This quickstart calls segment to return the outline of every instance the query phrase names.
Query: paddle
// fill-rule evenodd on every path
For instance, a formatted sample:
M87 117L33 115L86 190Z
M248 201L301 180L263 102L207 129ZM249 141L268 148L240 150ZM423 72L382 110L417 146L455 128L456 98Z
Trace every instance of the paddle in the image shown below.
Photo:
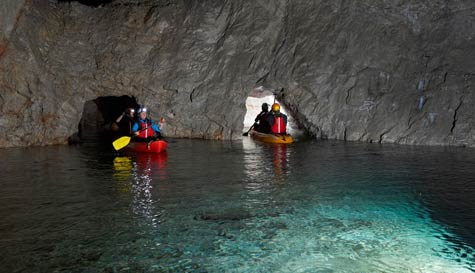
M247 132L243 133L243 136L248 136L249 133L256 124L254 123L249 129Z
M129 144L131 139L132 138L128 136L124 136L119 138L112 143L113 146L117 151L123 148Z

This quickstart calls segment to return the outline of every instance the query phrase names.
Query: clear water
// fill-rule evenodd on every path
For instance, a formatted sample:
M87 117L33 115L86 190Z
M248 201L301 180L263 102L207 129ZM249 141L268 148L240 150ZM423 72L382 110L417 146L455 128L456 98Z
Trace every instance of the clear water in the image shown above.
M475 272L475 236L473 230L475 222L475 154L473 149L415 147L334 142L304 142L286 146L263 145L246 139L242 142L222 142L187 140L172 140L167 155L119 155L98 145L66 146L0 150L0 271L5 272Z

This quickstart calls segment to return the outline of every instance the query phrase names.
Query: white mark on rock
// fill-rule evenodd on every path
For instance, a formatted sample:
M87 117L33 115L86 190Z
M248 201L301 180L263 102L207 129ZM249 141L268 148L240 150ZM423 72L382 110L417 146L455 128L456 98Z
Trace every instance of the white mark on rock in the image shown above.
M426 101L425 97L424 96L420 96L418 102L418 109L421 110L422 110L423 107Z

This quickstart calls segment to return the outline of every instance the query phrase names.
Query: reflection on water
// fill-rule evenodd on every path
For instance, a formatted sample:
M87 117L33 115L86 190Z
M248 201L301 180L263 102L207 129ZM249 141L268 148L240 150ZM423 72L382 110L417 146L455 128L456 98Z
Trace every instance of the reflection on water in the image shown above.
M244 158L243 156L244 167L245 189L247 190L246 201L246 206L250 206L251 210L253 204L272 202L272 199L268 198L273 191L283 189L287 177L290 173L290 170L287 165L289 156L289 151L286 150L288 145L282 144L268 144L251 141L244 141L243 144Z
M157 227L159 223L160 212L157 209L159 200L151 195L154 187L153 176L165 181L167 177L166 169L167 155L166 151L158 154L147 153L141 154L135 154L128 156L118 156L113 159L114 172L113 176L116 180L119 186L119 190L123 193L128 193L132 194L133 198L131 206L134 214L138 216L142 216L150 222L152 226Z
M458 150L325 142L295 143L291 145L267 145L246 139L241 142L222 142L187 140L177 140L169 144L168 154L120 154L94 146L7 149L0 153L3 171L0 190L0 262L5 272L471 272L475 270L474 253L475 238L473 234L475 198L475 157L469 149Z
M287 167L287 156L288 158L287 149L287 145L278 144L276 145L272 145L272 162L275 175L277 181L281 182L280 183L284 182L284 175L286 175L288 170Z
M458 237L448 229L433 220L428 208L424 207L419 199L420 195L407 182L417 177L420 170L416 169L414 173L382 158L375 161L366 162L368 154L345 152L340 155L338 150L309 154L303 157L294 153L303 151L291 145L276 146L244 141L243 146L244 152L245 171L249 181L245 184L249 195L254 197L246 200L247 207L251 204L262 203L270 204L280 212L271 212L272 217L260 217L247 222L247 226L253 226L253 231L267 230L259 239L252 239L253 235L240 233L238 241L243 241L255 246L252 255L266 257L260 260L264 268L280 272L293 272L319 269L340 272L470 272L475 269L474 250L459 239L447 240ZM254 268L235 264L240 272L254 271ZM230 251L236 248L234 242L228 242L223 247ZM291 169L293 175L297 174L299 178L295 180L291 175ZM290 161L295 171L287 165Z
M250 141L243 141L243 147L245 154L243 159L244 159L246 174L249 177L255 178L257 181L263 177L271 175L277 180L283 180L288 173L289 169L287 167L289 153L287 150L288 145L282 144L269 144Z
M133 166L132 161L129 157L122 156L120 157L115 157L113 163L114 171L113 175L119 186L119 191L124 194L126 194L130 193L131 189L131 185L129 182L129 178L130 178L132 174L132 170Z

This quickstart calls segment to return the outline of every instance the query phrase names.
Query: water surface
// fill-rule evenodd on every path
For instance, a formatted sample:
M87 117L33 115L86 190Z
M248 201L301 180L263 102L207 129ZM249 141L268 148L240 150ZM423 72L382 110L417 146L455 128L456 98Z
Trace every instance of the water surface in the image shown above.
M1 149L0 206L0 261L4 272L475 272L473 227L475 223L475 154L473 149L384 145L332 142L302 142L287 146L265 145L246 140L233 142L222 142L191 140L171 140L168 152L158 156L126 154L118 154L97 144L9 149Z

